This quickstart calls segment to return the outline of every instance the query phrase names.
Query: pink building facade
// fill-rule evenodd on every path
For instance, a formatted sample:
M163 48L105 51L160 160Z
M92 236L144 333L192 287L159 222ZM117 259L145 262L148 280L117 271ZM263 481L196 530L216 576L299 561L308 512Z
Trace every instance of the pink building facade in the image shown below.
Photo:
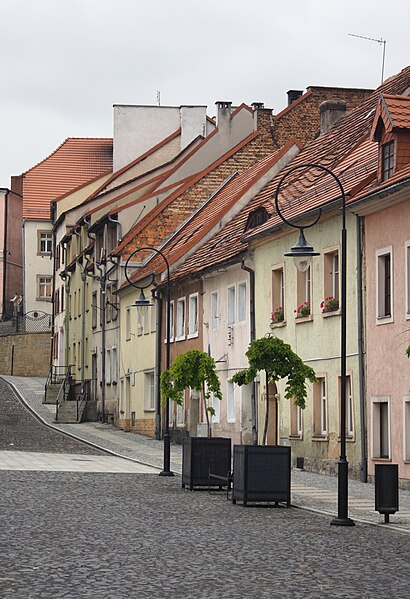
M22 294L23 284L22 249L22 212L21 177L12 177L11 185L11 189L0 188L0 318L3 319L8 317L13 314L13 304L10 300L17 295Z

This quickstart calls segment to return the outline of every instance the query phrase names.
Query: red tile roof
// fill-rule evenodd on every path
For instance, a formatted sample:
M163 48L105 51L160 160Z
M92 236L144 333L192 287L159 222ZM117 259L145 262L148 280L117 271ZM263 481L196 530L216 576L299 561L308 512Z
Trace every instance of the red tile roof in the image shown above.
M267 234L272 230L283 224L276 212L274 201L275 192L279 182L285 173L293 167L310 163L316 163L331 169L341 180L347 194L358 193L362 186L366 187L376 179L377 159L377 144L370 141L369 136L379 98L380 92L395 95L406 92L410 85L410 67L406 67L396 76L388 80L362 104L347 114L324 135L309 143L293 161L276 177L219 233L192 256L174 273L174 277L184 277L231 262L237 262L247 249L247 243L253 236ZM328 204L340 198L340 190L332 177L310 168L301 168L286 179L281 187L279 200L284 216L290 219L298 217L324 204ZM263 205L271 216L269 220L254 230L245 238L245 227L249 213Z
M268 155L250 168L240 174L236 172L192 214L166 242L159 248L166 258L170 266L180 259L205 237L221 220L227 213L272 166L279 161L296 142L291 141L281 151ZM166 268L164 259L154 252L145 266L141 267L131 279L137 281L153 273L159 274ZM136 261L142 262L141 255L136 255Z
M50 202L75 189L87 182L112 170L112 139L104 138L67 138L56 150L42 161L23 174L23 219L33 219L48 220L50 216Z

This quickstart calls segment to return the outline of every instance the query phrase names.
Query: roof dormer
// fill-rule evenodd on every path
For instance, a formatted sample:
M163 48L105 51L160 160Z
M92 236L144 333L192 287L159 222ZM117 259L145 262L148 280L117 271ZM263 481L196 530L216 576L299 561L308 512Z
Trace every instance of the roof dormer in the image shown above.
M376 111L370 136L371 141L376 141L379 145L378 174L378 180L383 181L387 180L395 173L410 163L410 97L404 96L380 95L379 101Z

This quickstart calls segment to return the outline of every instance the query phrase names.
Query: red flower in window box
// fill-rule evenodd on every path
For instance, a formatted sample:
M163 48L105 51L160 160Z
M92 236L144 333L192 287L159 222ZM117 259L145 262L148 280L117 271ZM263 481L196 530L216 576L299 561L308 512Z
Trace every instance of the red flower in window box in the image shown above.
M272 312L271 317L271 321L274 323L278 322L282 322L284 319L284 311L283 307L279 306Z
M304 303L299 306L295 311L294 309L295 317L298 318L305 317L309 316L311 312L310 308L310 304L307 300Z
M326 312L331 312L335 311L339 309L339 301L338 299L333 297L334 296L328 296L321 302L320 306L323 313Z

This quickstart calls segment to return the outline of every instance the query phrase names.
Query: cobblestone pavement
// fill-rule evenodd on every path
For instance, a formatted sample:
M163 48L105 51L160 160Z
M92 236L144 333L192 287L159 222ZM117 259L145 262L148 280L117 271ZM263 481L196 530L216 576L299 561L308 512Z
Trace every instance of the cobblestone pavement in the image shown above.
M4 599L76 599L80 598L117 599L152 598L203 599L313 599L322 598L365 599L408 599L410 574L410 536L401 533L363 524L350 528L332 527L322 515L292 508L244 508L227 501L224 494L183 491L178 478L162 478L156 475L104 474L2 471L0 475L0 549L0 596Z
M41 378L31 378L3 376L15 389L24 402L45 422L59 430L77 437L115 454L145 464L161 468L163 463L163 442L132 433L126 433L109 425L98 423L83 423L76 425L53 425L54 407L42 404L45 380ZM325 514L330 518L337 516L337 479L303 471L292 470L292 505ZM400 490L399 504L400 510L389 518L391 523L387 526L383 525L384 517L374 510L374 484L364 484L354 480L349 480L349 515L357 522L365 522L381 525L385 531L397 529L410 532L410 491ZM171 445L171 469L177 474L181 472L181 446Z
M319 597L351 599L409 599L410 536L391 528L358 523L355 527L334 527L329 525L329 518L319 513L293 508L245 508L227 501L224 494L182 490L180 478L163 478L155 474L95 472L73 472L0 470L0 599L152 599L234 599L315 599ZM34 417L22 417L19 448L7 452L18 456L35 442L32 460L53 444ZM321 477L330 488L317 486L316 475L302 476L300 485L313 496L334 491L334 479ZM0 386L1 407L15 414L13 403L18 401L8 386ZM18 419L1 430L4 445L20 424ZM70 443L77 443L80 454L91 449L73 438ZM149 443L141 443L144 455L150 456ZM61 433L44 428L51 436L64 437ZM322 510L320 500L314 499L317 511ZM55 446L61 450L61 439ZM134 435L122 435L131 440ZM65 458L58 450L57 457Z

